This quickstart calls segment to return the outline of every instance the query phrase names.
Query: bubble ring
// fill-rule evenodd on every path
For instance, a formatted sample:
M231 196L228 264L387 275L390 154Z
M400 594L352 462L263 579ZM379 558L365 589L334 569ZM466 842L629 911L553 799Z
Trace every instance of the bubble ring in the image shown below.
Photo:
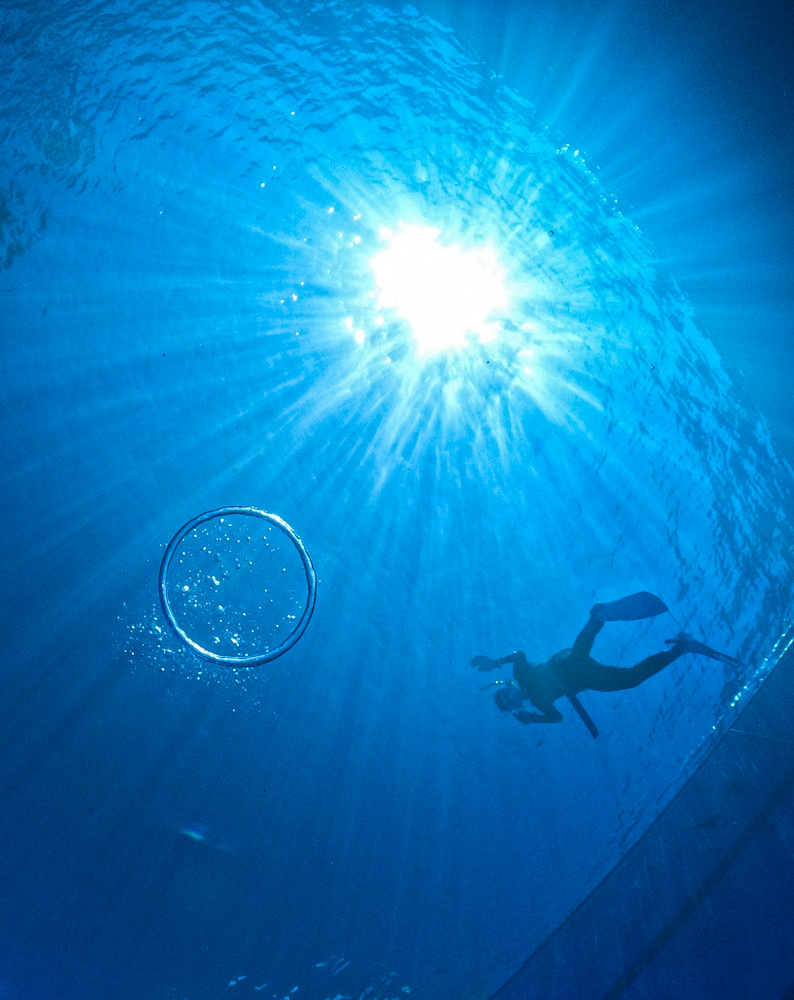
M194 652L202 657L219 664L235 667L252 667L261 665L278 657L291 648L305 631L314 610L316 595L316 574L310 557L300 538L288 523L278 516L254 507L244 506L230 506L209 511L199 515L183 525L173 537L166 548L160 568L158 580L159 599L165 618L180 640ZM170 564L182 540L198 525L218 517L237 514L257 517L278 527L292 542L300 556L305 571L307 587L307 601L300 619L290 635L277 646L264 653L239 656L218 654L203 647L188 636L176 621L168 598L167 579Z

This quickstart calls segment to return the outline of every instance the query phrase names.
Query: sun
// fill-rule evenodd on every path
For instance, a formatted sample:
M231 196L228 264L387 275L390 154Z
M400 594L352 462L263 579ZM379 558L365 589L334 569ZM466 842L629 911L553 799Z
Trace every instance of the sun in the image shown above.
M379 235L388 246L371 259L371 267L376 279L379 309L394 311L409 325L419 355L430 355L451 350L458 350L475 341L486 343L497 338L500 325L493 315L509 305L505 273L492 248L483 247L467 250L458 245L445 245L441 240L441 230L432 227L400 223L396 231L383 227Z

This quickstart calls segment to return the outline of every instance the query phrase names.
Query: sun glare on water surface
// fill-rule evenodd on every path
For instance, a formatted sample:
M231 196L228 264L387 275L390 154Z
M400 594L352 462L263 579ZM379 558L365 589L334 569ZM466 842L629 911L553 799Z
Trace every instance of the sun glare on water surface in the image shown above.
M507 308L509 300L504 271L490 247L466 250L457 245L446 246L440 241L441 231L427 226L400 224L396 232L384 227L379 234L387 246L370 261L378 288L378 309L392 309L409 325L419 355L430 355L449 350L462 348L472 341L489 342L498 337L499 325L493 314Z

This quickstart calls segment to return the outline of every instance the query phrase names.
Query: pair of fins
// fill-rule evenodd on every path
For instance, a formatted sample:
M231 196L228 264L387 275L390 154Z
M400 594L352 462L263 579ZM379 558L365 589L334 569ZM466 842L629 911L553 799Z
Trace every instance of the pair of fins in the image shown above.
M641 591L614 601L595 605L591 611L591 615L601 622L616 621L634 621L656 616L669 610L665 603L655 595L645 591ZM702 655L735 667L745 666L741 661L700 642L687 633L679 632L675 638L666 640L667 645L683 645L686 652ZM594 738L598 738L598 731L592 719L574 694L567 696L569 701Z
M595 605L591 611L592 615L600 621L632 621L651 617L664 613L669 610L662 600L651 593L642 591L611 602ZM675 638L666 640L667 645L684 645L686 652L703 655L731 666L740 667L745 666L741 661L704 644L685 632L679 632Z

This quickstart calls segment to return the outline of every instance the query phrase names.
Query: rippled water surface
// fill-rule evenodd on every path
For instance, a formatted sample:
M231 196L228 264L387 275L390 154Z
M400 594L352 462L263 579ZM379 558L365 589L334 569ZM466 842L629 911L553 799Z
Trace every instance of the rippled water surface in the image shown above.
M500 983L605 874L674 793L745 684L754 684L786 620L792 536L785 514L792 472L776 458L763 421L743 409L691 306L580 152L546 130L541 116L444 27L410 7L336 3L81 3L9 4L2 15L0 242L4 368L7 703L1 708L9 752L0 768L6 873L0 974L21 997L122 997L352 996L484 997ZM277 512L298 530L318 570L317 611L303 638L287 655L257 671L228 672L192 656L169 631L157 605L157 571L168 538L198 512L237 503ZM597 744L565 705L563 725L525 728L497 712L469 658L522 648L537 661L570 644L592 604L643 589L662 595L672 615L608 626L598 639L597 658L628 667L683 628L746 662L744 671L688 656L636 691L581 696L602 732ZM428 351L378 292L372 264L402 225L433 228L437 247L490 248L509 296L488 318L488 336L465 332L459 349ZM229 643L249 625L225 622Z

